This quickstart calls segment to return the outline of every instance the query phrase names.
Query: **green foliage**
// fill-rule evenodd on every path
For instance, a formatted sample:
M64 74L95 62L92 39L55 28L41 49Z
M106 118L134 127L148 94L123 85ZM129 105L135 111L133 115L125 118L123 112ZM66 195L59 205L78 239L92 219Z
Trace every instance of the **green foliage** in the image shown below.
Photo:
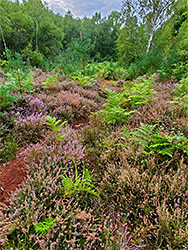
M100 79L104 79L114 81L125 78L127 74L127 70L120 66L121 65L117 62L111 62L103 61L105 62L97 63L91 63L89 64L83 69L76 72L75 71L76 74L72 76L73 80L75 80L79 83L81 87L90 87L95 84L95 80Z
M55 58L55 63L57 64L67 77L74 75L75 75L76 72L82 69L82 63L80 59L81 58L78 58L74 49L70 47L67 50L60 54Z
M0 162L5 162L13 158L16 151L18 147L18 141L16 137L12 135L8 135L3 138L0 137Z
M126 17L128 18L125 20L126 24L124 28L120 30L117 41L118 57L119 60L122 64L127 66L136 61L143 53L144 52L145 54L146 46L146 37L145 33L144 28L142 25L138 25L138 21L137 18Z
M10 73L13 71L11 70L15 70L19 69L25 71L23 72L28 72L30 70L29 66L28 61L24 62L22 57L20 53L14 52L10 50L7 50L7 51L3 53L2 59L0 59L0 65L3 69L5 73Z
M2 27L1 31L0 42L0 54L7 49L3 47L6 47L11 50L19 53L23 52L23 56L29 57L31 61L32 65L41 66L42 56L54 58L58 54L59 54L62 48L62 41L64 36L63 29L63 18L58 16L48 9L48 7L40 1L36 0L31 1L24 1L21 3L17 2L11 3L8 1L0 1L0 14L1 18L0 22ZM2 35L3 33L4 43L2 43ZM2 44L6 44L6 46L1 46Z
M129 66L128 71L128 78L131 79L135 79L136 77L146 75L144 74L150 75L155 73L159 71L163 62L163 57L159 50L155 48L156 49L154 49L146 55L141 57L142 58L138 59L133 63Z
M155 43L156 45L163 55L165 57L169 56L174 50L176 46L175 45L175 40L173 37L174 31L174 27L175 17L172 17L164 23L162 27L157 32L156 30L155 39Z
M160 70L157 71L160 73L160 80L169 79L174 75L176 76L178 75L174 72L177 71L177 66L178 68L177 64L179 63L180 59L180 55L177 50L173 50L166 58L165 57L161 64Z
M33 224L36 231L39 236L40 237L47 234L47 233L52 227L55 223L56 222L56 218L54 219L53 219L49 217L50 218L45 218L43 223L42 221L40 224L34 223Z
M6 86L2 85L0 87L0 116L2 113L1 111L7 110L5 109L8 108L13 102L17 100L17 97L10 94L7 90Z
M155 153L163 155L167 155L171 157L172 158L174 153L177 149L188 155L188 139L181 133L176 134L174 133L170 133L167 131L163 131L165 130L161 127L160 129L157 129L157 124L153 125L149 125L141 123L141 126L134 131L129 131L125 126L123 134L125 136L120 138L126 142L128 140L129 141L133 141L137 144L139 144L144 147L142 148L144 149L143 154L147 155L151 155ZM122 145L126 147L126 143Z
M100 196L98 188L95 187L91 179L91 177L88 170L84 168L83 167L83 172L82 177L78 175L78 172L76 162L75 164L75 181L74 181L69 177L66 175L62 175L62 180L63 178L62 185L63 185L62 190L64 194L63 200L71 196L80 191L83 191L91 194L99 198L100 198Z
M42 67L43 65L43 56L39 50L35 50L33 51L32 45L33 44L29 43L28 46L23 49L21 54L24 60L27 60L29 58L30 63L34 66L38 67Z
M175 84L176 88L171 92L174 94L175 94L174 101L170 102L173 103L179 103L179 105L187 109L185 110L188 110L188 77L184 78L180 81L180 84Z
M47 125L48 124L54 133L56 133L55 137L57 141L58 140L61 140L65 138L68 134L69 133L63 133L62 131L62 127L69 121L65 121L60 124L58 124L62 121L60 120L56 120L56 118L54 117L46 116L46 120L48 121Z
M99 64L95 66L98 67L98 70L96 71L98 78L103 78L109 80L116 80L114 81L125 78L127 73L125 68L120 66L120 64L116 62L110 62L104 61L106 62L100 63Z
M81 24L82 24L80 19L74 19L72 13L69 11L67 11L67 12L62 20L63 24L63 31L65 35L64 34L64 38L62 42L63 43L63 47L66 49L68 48L72 41L79 37L80 35Z
M171 92L173 93L178 97L182 98L183 96L188 94L188 77L184 78L180 81L180 84L175 84L176 88Z
M73 76L77 75L80 76L78 72L82 70L88 63L90 60L91 51L93 50L94 46L91 42L91 41L86 30L82 31L84 32L80 32L80 36L76 39L72 40L72 42L70 43L68 48L62 53L56 57L56 63L61 66L60 67L64 74L68 76Z
M123 92L122 92L125 98L126 96L127 100L127 104L129 105L130 109L137 108L141 105L144 104L150 104L152 96L155 92L151 87L154 78L153 77L147 78L142 77L132 82L125 82L123 88Z
M186 77L188 73L188 51L186 50L180 50L179 53L179 59L174 65L173 73L173 77L179 80L181 80L181 79Z
M106 90L108 99L107 103L104 104L104 109L100 111L102 114L106 122L110 124L113 124L117 122L121 123L125 123L127 119L127 115L128 116L136 111L134 109L138 108L139 106L146 103L150 103L151 99L151 97L155 92L151 89L151 85L153 81L153 78L146 79L144 78L140 78L140 79L134 82L125 82L121 93L118 93L114 91Z
M127 99L122 93L118 93L114 91L109 91L111 90L106 89L106 92L108 99L107 103L104 104L104 109L103 109L100 111L102 114L105 121L110 124L114 124L117 122L121 123L125 123L129 115L135 112L134 110L127 110L126 107L126 103Z
M43 83L44 87L43 85L43 88L48 89L49 89L51 85L57 84L59 81L58 77L58 73L56 73L55 76L48 76L48 77Z
M14 51L21 52L21 50L25 48L32 38L33 37L34 23L31 16L26 12L24 13L22 9L20 7L19 11L13 12L11 14L9 18L11 22L12 30L12 32L8 35L11 36L11 39L8 39L8 48L9 48Z
M80 39L76 41L75 40L74 47L75 51L77 55L81 60L83 67L87 64L90 58L91 51L93 50L94 46L95 45L91 44L91 40L89 39L88 32L85 30L82 31L84 32L80 32Z
M183 50L187 50L188 48L187 36L188 32L187 30L188 26L188 13L187 2L185 6L185 9L181 8L182 13L180 13L179 23L177 23L177 27L179 25L178 29L178 33L177 36L178 42L180 42L181 47Z
M47 124L49 125L53 132L59 132L61 131L63 126L68 122L66 121L62 122L64 123L58 124L62 121L60 120L56 120L56 118L54 117L46 116L46 120L49 122Z
M57 27L59 26L55 24L55 15L54 17L45 13L43 14L43 18L40 19L38 33L38 48L39 52L47 58L55 58L55 56L59 54L62 48L62 43L64 35L63 30L62 32L62 27Z
M89 76L72 76L72 79L77 82L80 86L84 88L85 87L91 87L93 84L95 79L93 77Z
M125 24L130 23L129 19L130 20L137 20L135 21L137 25L138 26L134 25L132 29L130 29L130 33L134 33L141 27L143 27L143 37L144 35L146 40L147 39L145 51L147 54L150 50L152 45L153 39L155 33L172 15L174 5L176 1L174 0L168 0L168 2L165 2L161 0L156 1L152 1L148 0L138 1L124 0L123 3L122 10L123 14L126 18L125 19ZM139 38L140 46L142 46L143 42L141 38L140 40Z
M32 84L33 79L32 75L29 73L23 72L23 70L22 69L18 69L16 70L12 70L11 73L7 73L7 81L5 82L5 86L8 92L11 93L16 93L23 94L24 92L29 93L33 91L33 82Z
M24 93L28 93L33 92L33 84L32 82L33 78L30 73L26 72L25 72L21 69L16 69L18 70L13 70L9 73L6 74L7 80L6 82L1 85L0 86L0 111L3 111L10 106L13 102L17 100L18 96L20 96L24 94Z
M62 127L69 121L65 121L60 124L58 124L62 121L60 120L56 120L56 118L54 117L46 116L46 120L49 122L47 123L55 134L56 134L55 137L56 140L61 140L65 138L68 134L69 133L63 133L62 131Z

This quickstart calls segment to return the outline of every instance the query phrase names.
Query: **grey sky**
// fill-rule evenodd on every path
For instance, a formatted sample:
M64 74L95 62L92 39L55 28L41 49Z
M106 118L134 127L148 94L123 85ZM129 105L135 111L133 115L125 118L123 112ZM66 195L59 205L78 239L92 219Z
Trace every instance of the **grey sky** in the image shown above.
M83 16L89 17L93 16L96 12L100 12L103 16L105 16L109 14L114 10L120 11L121 10L122 0L45 0L45 1L52 10L56 12L61 14L65 14L69 9L75 17L81 17L79 18L85 17Z

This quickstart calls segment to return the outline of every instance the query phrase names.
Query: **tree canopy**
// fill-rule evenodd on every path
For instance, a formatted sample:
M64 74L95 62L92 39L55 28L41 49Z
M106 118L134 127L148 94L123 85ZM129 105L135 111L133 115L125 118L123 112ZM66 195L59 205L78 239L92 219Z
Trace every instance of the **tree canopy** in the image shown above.
M146 57L156 48L165 57L169 55L175 50L187 50L188 45L187 38L187 0L171 0L167 1L159 0L122 0L122 12L112 11L107 17L102 17L101 13L96 13L90 18L85 17L82 19L73 17L72 13L69 11L63 16L54 13L49 9L48 5L40 0L27 0L14 2L7 0L0 0L0 52L1 54L8 49L21 54L24 59L29 58L31 63L37 67L48 60L58 62L68 60L85 64L91 61L118 61L127 67L133 63Z

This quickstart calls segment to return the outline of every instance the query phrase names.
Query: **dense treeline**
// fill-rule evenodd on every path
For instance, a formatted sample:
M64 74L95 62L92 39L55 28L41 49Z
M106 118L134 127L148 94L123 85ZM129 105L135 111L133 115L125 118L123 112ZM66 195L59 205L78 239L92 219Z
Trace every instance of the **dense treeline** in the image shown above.
M58 14L54 14L48 7L39 0L30 0L20 3L19 1L13 2L6 0L0 0L0 51L1 55L7 49L21 54L25 61L28 57L32 65L45 69L58 64L65 73L70 73L72 69L72 62L74 62L75 67L82 68L92 61L118 61L129 70L129 78L133 78L146 73L152 73L161 70L163 77L168 77L172 75L174 64L178 64L179 68L177 70L180 78L187 62L187 52L188 48L187 35L187 27L188 23L187 14L187 0L172 0L165 3L162 1L152 1L142 0L133 2L128 0L123 1L121 12L114 11L107 17L102 18L101 14L97 13L91 18L84 17L83 19L76 18L69 12L63 17Z
M24 1L20 5L19 1L13 2L5 0L0 0L0 23L1 27L0 48L1 53L7 49L21 53L24 58L29 57L32 63L38 66L44 57L53 60L64 53L66 53L67 58L74 56L83 61L89 60L89 56L98 60L111 59L116 59L116 51L115 44L117 39L117 35L120 25L119 19L121 14L113 11L108 18L102 18L101 14L97 13L90 19L85 17L84 19L74 19L70 11L63 17L50 11L47 5L43 5L41 0L34 0Z

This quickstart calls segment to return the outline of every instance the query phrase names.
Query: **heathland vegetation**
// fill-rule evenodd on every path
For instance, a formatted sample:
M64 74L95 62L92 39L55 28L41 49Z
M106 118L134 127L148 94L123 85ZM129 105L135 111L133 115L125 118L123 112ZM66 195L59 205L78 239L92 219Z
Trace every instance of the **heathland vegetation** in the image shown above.
M53 13L41 0L16 1L0 0L0 179L2 169L6 169L13 159L21 157L27 170L27 177L16 191L7 196L6 204L0 205L0 249L44 249L89 249L134 250L139 249L156 250L188 250L188 37L188 6L185 0L172 1L139 0L135 1L123 0L121 12L114 11L107 17L103 17L97 12L92 18L74 18L70 11L64 17ZM5 191L0 185L0 192Z

